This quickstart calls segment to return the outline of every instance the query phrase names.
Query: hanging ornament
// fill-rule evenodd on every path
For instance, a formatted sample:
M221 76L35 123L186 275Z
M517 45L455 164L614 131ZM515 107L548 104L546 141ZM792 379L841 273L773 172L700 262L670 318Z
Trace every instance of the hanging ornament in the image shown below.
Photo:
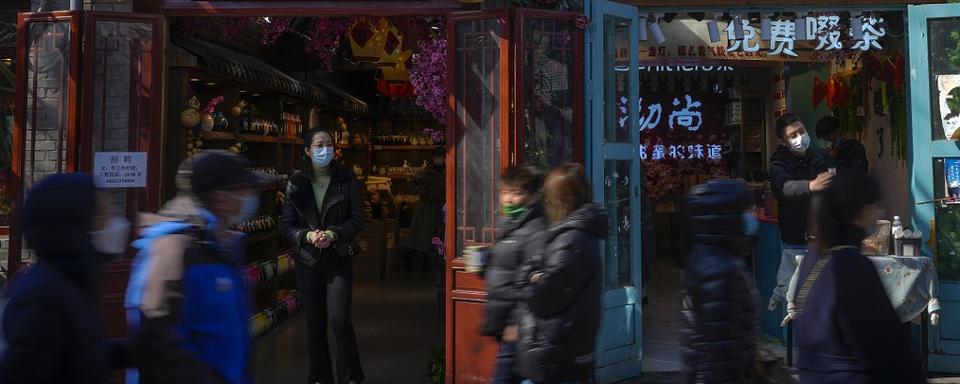
M200 123L200 115L199 111L200 105L199 99L195 96L192 96L188 102L188 107L182 112L180 117L182 126L186 128L190 128L195 127Z
M408 82L390 82L383 78L380 78L377 83L377 88L381 95L388 97L392 100L395 100L401 97L411 97L415 96L414 94L412 85Z
M347 34L353 56L355 60L362 62L374 62L378 61L383 51L387 38L389 22L385 17L378 20L364 17L358 19L350 28Z

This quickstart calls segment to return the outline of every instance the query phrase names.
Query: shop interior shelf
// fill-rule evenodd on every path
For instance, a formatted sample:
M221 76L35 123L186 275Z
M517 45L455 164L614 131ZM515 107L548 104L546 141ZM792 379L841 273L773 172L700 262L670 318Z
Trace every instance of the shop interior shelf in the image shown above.
M248 143L257 143L274 144L278 143L285 144L293 144L302 145L303 141L298 138L284 137L242 134L238 135L231 132L225 132L205 131L201 133L201 137L205 140L215 141L219 140L224 141L237 141L237 140Z
M373 150L432 150L438 148L442 148L442 145L380 145L373 145Z

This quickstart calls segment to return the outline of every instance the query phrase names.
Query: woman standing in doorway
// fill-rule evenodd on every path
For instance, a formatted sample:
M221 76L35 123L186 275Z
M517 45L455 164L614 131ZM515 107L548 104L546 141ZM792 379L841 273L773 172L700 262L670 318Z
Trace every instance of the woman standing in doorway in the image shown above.
M287 189L287 198L284 204L282 226L285 236L294 244L295 274L298 288L304 299L308 325L309 374L307 384L334 384L334 377L328 345L327 330L328 314L337 345L337 383L354 384L364 381L364 374L360 364L355 331L352 321L352 257L361 250L355 238L364 225L362 190L354 173L333 160L335 149L332 135L328 130L314 128L305 135L304 161L302 171L292 177Z
M543 253L535 256L522 268L518 279L527 283L521 292L524 304L521 309L520 332L517 367L518 373L526 379L525 383L546 384L579 383L592 379L595 362L594 352L600 323L602 287L602 262L599 242L608 235L609 225L608 217L601 206L591 202L591 189L582 164L566 164L552 170L545 182L545 210L551 224L543 240L547 244Z
M827 188L813 196L811 221L814 239L810 252L801 262L794 309L799 312L797 337L799 351L798 365L801 383L925 383L918 359L914 356L907 330L900 321L886 293L874 265L861 251L861 244L876 222L876 204L880 201L878 182L861 170L841 169Z

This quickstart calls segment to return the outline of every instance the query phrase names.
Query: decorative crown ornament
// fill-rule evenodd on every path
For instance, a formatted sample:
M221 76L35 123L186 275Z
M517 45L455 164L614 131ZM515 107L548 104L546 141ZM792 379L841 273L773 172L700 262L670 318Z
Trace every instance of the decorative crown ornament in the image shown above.
M412 55L412 49L403 50L404 45L403 42L404 37L396 27L387 23L385 29L387 33L385 39L385 44L381 53L375 64L382 72L382 78L388 82L393 83L404 83L409 81L409 77L407 71L407 64ZM380 22L387 22L386 18L382 18Z
M375 62L379 60L382 54L387 41L389 23L386 17L376 20L369 18L359 18L350 28L347 34L353 55L356 60L362 62Z

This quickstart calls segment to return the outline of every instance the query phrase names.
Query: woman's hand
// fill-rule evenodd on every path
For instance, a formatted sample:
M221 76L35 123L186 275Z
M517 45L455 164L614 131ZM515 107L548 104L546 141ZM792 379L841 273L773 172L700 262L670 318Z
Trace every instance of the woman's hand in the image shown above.
M537 283L540 279L543 274L542 272L538 272L531 275L530 280L531 283Z
M332 239L327 235L325 231L317 230L315 239L314 246L319 249L324 249L329 247L332 243Z

